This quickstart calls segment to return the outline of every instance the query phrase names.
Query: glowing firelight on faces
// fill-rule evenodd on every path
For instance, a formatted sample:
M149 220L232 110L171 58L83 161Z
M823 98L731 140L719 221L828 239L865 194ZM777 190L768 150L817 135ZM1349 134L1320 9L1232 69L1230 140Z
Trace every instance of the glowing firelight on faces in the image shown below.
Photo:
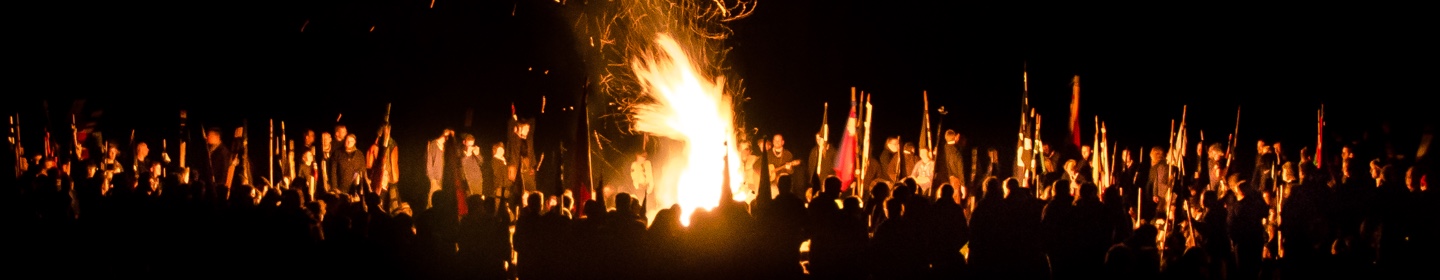
M718 186L723 182L724 158L729 155L730 187L736 201L744 201L745 197L740 190L742 175L740 154L735 151L734 112L730 97L724 93L724 77L704 78L679 44L667 34L660 33L655 40L656 45L663 54L655 53L632 59L632 66L638 80L644 87L644 93L654 99L656 103L640 105L635 108L636 130L684 142L683 152L671 156L666 162L684 165L678 181L656 182L659 187L674 189L682 210L680 223L689 226L690 217L697 208L711 209L719 204L722 191ZM672 186L663 186L670 182L674 182Z

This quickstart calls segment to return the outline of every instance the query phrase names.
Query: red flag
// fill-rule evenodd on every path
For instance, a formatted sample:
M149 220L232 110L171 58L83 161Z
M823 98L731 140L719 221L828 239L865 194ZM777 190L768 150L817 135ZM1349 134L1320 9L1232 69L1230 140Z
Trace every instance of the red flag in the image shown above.
M1079 75L1075 75L1072 81L1072 98L1070 106L1070 124L1071 142L1075 147L1079 147L1081 144L1081 129L1079 121L1080 95Z
M847 191L849 187L850 183L854 181L854 171L857 152L857 117L855 104L852 100L852 108L849 113L845 128L846 130L839 150L836 157L836 161L834 167L837 177L841 182L841 191Z
M464 188L458 187L455 189L457 200L457 212L460 217L468 216L468 205L466 200L466 196Z

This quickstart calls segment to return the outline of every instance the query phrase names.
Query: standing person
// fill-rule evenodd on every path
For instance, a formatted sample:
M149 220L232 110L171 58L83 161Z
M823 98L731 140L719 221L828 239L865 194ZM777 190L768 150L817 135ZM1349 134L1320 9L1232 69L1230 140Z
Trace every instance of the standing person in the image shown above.
M813 180L809 176L818 176L820 180L835 175L834 167L836 152L826 140L823 132L815 135L816 147L811 150L806 160L808 163L804 178L807 182Z
M398 210L398 204L400 200L398 188L393 186L399 182L398 159L398 145L390 135L391 127L388 123L382 125L378 132L377 140L369 149L366 156L367 167L369 170L367 183L371 189L369 191L375 192L383 198L387 209ZM387 149L382 153L382 148Z
M331 142L332 147L344 147L344 142L346 138L349 134L346 125L341 124L337 124L334 129L334 136L332 144ZM332 151L337 154L341 152L340 150ZM336 156L332 155L332 159Z
M487 187L484 192L487 199L494 198L498 200L504 196L506 190L508 190L516 177L514 170L508 162L506 155L505 143L501 142L497 142L492 145L492 156L488 161L489 169L488 176L485 180Z
M333 166L334 175L332 180L335 184L333 185L332 194L339 194L348 195L352 194L356 191L355 187L365 175L366 167L366 155L356 147L356 136L352 134L347 134L344 139L344 148L335 151L336 155L334 159Z
M212 186L219 186L224 184L226 171L229 164L231 155L229 149L223 145L223 140L221 130L213 127L206 131L206 154L207 158L203 161L191 161L194 162L204 162L208 165L200 167L202 181Z
M429 191L427 192L426 209L433 208L433 196L435 192L441 190L443 177L445 145L448 138L452 131L446 128L439 137L430 141L427 146L426 163L426 173L429 184Z
M313 151L316 157L315 169L316 167L316 188L317 192L325 193L329 193L335 188L333 180L334 169L333 162L333 135L327 132L321 134L321 139L319 148Z
M467 197L470 195L484 195L484 182L485 184L483 168L485 160L480 147L475 145L475 139L473 135L467 134L463 134L462 140L463 150L461 154L461 167L463 179L467 188ZM436 189L432 189L432 194Z
M652 164L648 159L648 153L642 151L636 155L636 160L630 165L632 184L634 189L631 191L636 195L643 196L648 193L653 183L653 173Z
M940 166L946 171L944 178L936 178L934 179L950 183L960 194L962 198L969 194L966 193L966 161L967 157L964 156L965 146L961 141L961 136L953 130L947 129L944 133L945 144L941 146L941 151L937 151L943 154L944 162L944 166Z
M901 148L901 144L899 136L893 136L886 139L885 145L886 149L882 151L879 160L882 166L876 166L879 170L879 177L876 179L885 181L892 184L897 182L908 172L902 172L901 165L904 163L900 162L902 157Z
M1167 160L1167 156L1164 148L1158 147L1152 147L1150 152L1151 162L1147 185L1144 191L1145 195L1149 195L1150 199L1145 201L1146 204L1141 206L1144 212L1141 216L1149 219L1156 216L1156 204L1168 206L1168 195L1171 191L1170 167Z
M314 150L303 150L299 157L300 161L296 167L296 172L295 177L292 183L292 188L297 188L303 191L307 201L314 201L317 190L322 191L324 190L317 185L317 171Z
M509 153L505 155L508 163L516 170L515 180L520 180L524 191L516 194L527 193L536 190L535 180L537 161L533 145L534 141L532 133L533 129L532 120L528 119L520 120L512 117L511 130L508 137L508 143L505 145L508 149ZM512 203L519 205L520 200L516 200Z
M914 142L904 142L901 158L902 165L900 165L899 173L896 174L896 181L904 181L918 161L918 157L916 154L917 150Z
M932 195L932 188L934 177L935 167L935 163L928 148L922 147L919 150L919 156L912 170L908 176L914 178L916 184L920 194L928 197Z

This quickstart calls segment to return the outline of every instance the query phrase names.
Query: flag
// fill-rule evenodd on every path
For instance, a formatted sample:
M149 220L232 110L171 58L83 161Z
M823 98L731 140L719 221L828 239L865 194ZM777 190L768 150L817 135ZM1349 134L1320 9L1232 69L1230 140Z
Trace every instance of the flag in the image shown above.
M1030 118L1032 111L1028 103L1028 73L1022 72L1023 81L1025 85L1023 95L1021 115L1016 150L1017 157L1013 169L1014 177L1020 180L1022 185L1028 183L1027 175L1029 170L1028 163L1031 161L1032 153L1031 149L1032 145L1031 123Z
M592 199L592 177L590 163L590 135L588 115L588 94L581 96L581 101L578 107L576 129L572 145L577 145L570 150L575 154L571 154L573 168L569 169L570 183L575 197L575 212L583 215L586 203Z
M1079 147L1081 143L1081 129L1079 121L1080 95L1079 75L1075 75L1072 80L1072 97L1070 107L1070 127L1071 141L1074 146Z
M841 182L841 191L845 191L849 189L849 184L854 181L854 171L857 152L857 121L856 104L852 99L852 107L848 115L845 128L846 130L839 150L836 157L836 161L834 167L837 177Z

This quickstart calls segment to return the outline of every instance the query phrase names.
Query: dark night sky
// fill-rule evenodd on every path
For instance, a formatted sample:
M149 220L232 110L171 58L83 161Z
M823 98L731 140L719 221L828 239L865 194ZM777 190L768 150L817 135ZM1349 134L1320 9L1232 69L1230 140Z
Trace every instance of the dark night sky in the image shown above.
M1175 6L1047 7L996 7L934 3L891 3L880 1L762 0L753 17L733 23L731 64L751 100L743 106L748 123L791 136L791 149L809 150L808 136L817 131L822 102L831 102L830 122L842 125L851 85L874 94L876 141L897 133L914 142L919 125L920 91L929 90L932 107L945 106L953 112L943 123L986 145L1012 145L1022 89L1021 70L1030 69L1030 101L1045 117L1046 138L1063 139L1071 75L1082 75L1082 127L1091 128L1094 114L1108 121L1113 140L1128 145L1164 144L1168 124L1188 103L1193 135L1204 128L1208 140L1219 139L1232 130L1236 105L1244 105L1241 136L1245 144L1260 136L1312 144L1315 110L1325 102L1332 128L1356 136L1386 120L1394 121L1399 141L1416 141L1422 124L1434 125L1431 77L1434 72L1432 30L1416 9L1403 7L1216 7L1177 2ZM392 103L401 145L415 147L443 126L460 127L466 108L474 109L480 139L497 139L511 101L523 112L536 112L543 94L551 109L575 103L585 84L584 67L565 6L542 0L467 1L437 0L433 10L425 0L362 1L171 1L43 2L10 11L26 18L11 26L10 95L29 95L3 107L27 114L26 125L39 123L40 99L48 99L58 118L74 97L90 97L87 108L106 108L105 129L128 131L130 120L151 120L165 124L156 128L134 125L158 137L174 122L174 110L188 107L197 121L233 126L243 117L260 126L265 118L287 119L295 128L329 126L338 112L363 136L370 138L387 101ZM565 134L563 122L541 120L540 136ZM401 152L417 164L420 152ZM56 130L69 126L57 118Z

